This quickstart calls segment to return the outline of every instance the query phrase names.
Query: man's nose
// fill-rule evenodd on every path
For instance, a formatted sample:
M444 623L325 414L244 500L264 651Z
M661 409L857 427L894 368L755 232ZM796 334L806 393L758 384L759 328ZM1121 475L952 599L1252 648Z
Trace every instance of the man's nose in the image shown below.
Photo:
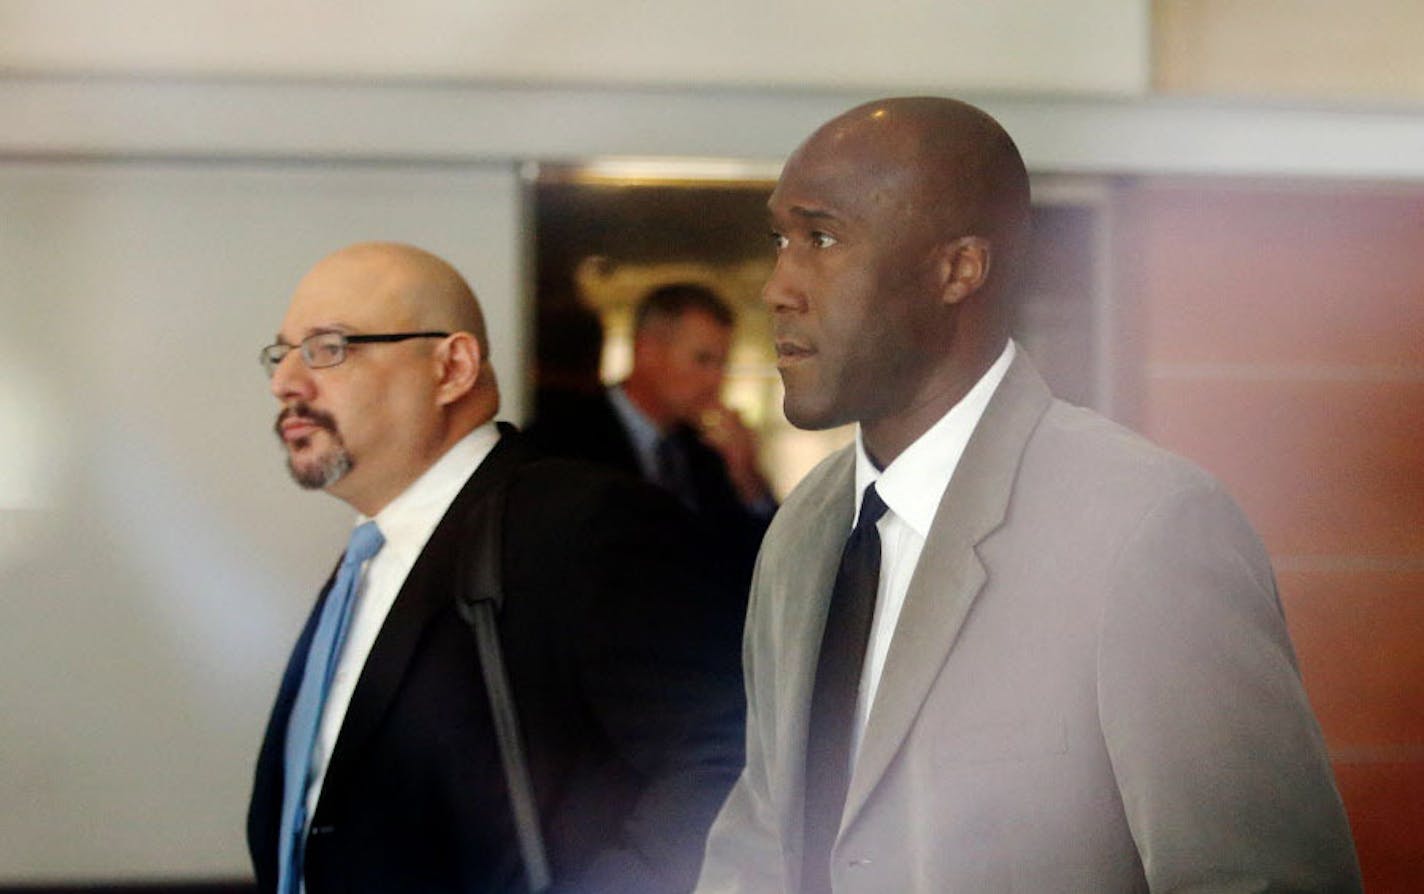
M273 370L270 380L270 390L277 399L284 403L294 400L310 400L313 395L313 383L311 372L302 360L299 350L291 350L277 364Z
M805 293L800 283L800 277L794 263L785 251L778 255L772 272L761 292L762 301L772 311L792 311L803 310L806 305Z

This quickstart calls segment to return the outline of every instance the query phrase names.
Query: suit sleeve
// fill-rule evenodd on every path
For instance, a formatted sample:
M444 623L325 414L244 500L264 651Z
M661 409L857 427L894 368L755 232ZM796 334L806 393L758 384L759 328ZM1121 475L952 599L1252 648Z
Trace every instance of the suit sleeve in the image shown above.
M755 636L763 631L758 614L758 576L754 574L743 642L743 668L746 692L746 763L710 830L700 878L696 890L697 894L760 894L780 891L781 844L772 806L768 761L773 749L768 738L773 731L758 719L775 706L759 705L757 681L758 664Z
M1362 885L1350 835L1322 737L1302 687L1265 551L1234 504L1213 484L1198 484L1170 494L1148 513L1119 557L1100 625L1098 683L1100 717L1116 781L1151 890L1207 892L1269 891L1358 892Z
M582 686L591 711L621 759L642 777L640 792L615 840L567 890L624 894L688 891L695 881L707 829L742 764L743 706L737 648L746 598L722 584L684 514L669 496L639 482L620 481L580 535L589 608L579 646Z

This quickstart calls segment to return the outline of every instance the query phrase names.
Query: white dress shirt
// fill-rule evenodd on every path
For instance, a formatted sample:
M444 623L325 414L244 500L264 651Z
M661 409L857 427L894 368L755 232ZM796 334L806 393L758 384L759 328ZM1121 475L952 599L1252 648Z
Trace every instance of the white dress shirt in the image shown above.
M466 482L499 440L499 433L493 421L480 426L456 443L414 482L373 518L386 541L380 551L366 563L355 594L351 618L325 704L312 757L306 815L309 823L314 814L326 770L360 673L401 587L434 530ZM369 520L360 515L357 525Z
M888 509L877 524L882 546L881 565L874 616L859 686L852 753L858 752L910 583L938 507L971 436L1017 351L1010 340L999 357L963 398L883 470L877 470L866 453L859 428L856 433L855 508L854 518L858 517L865 488L872 483Z

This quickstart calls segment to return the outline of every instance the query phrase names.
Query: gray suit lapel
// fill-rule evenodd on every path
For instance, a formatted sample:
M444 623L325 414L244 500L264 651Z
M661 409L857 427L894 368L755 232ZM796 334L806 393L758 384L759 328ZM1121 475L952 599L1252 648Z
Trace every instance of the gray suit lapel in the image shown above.
M1002 523L1022 454L1033 429L1051 400L1050 392L1021 349L971 437L937 511L896 627L848 791L845 824L849 824L863 806L902 745L945 662L987 574L975 551L976 545Z
M824 474L821 482L806 481L806 492L813 498L793 516L787 515L784 536L784 543L763 552L783 557L781 564L771 569L770 588L772 610L781 613L774 625L781 646L776 667L759 668L757 673L774 675L782 766L789 771L779 775L787 788L776 793L788 809L789 841L800 842L805 786L805 760L810 706L821 640L842 550L849 533L854 506L854 447L842 451L811 475Z

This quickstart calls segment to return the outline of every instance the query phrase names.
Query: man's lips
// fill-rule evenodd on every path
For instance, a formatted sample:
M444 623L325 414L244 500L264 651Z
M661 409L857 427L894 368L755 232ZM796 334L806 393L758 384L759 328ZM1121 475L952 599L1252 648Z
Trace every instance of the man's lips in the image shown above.
M777 338L774 345L778 363L778 367L785 367L802 361L812 356L815 352L811 347L803 343L791 339Z
M329 421L321 418L319 414L309 409L286 408L280 413L275 426L278 436L289 446L308 439L318 431L334 431L334 425Z
M309 419L297 418L292 418L282 421L279 426L281 437L288 443L307 438L316 432L323 430L321 426Z

